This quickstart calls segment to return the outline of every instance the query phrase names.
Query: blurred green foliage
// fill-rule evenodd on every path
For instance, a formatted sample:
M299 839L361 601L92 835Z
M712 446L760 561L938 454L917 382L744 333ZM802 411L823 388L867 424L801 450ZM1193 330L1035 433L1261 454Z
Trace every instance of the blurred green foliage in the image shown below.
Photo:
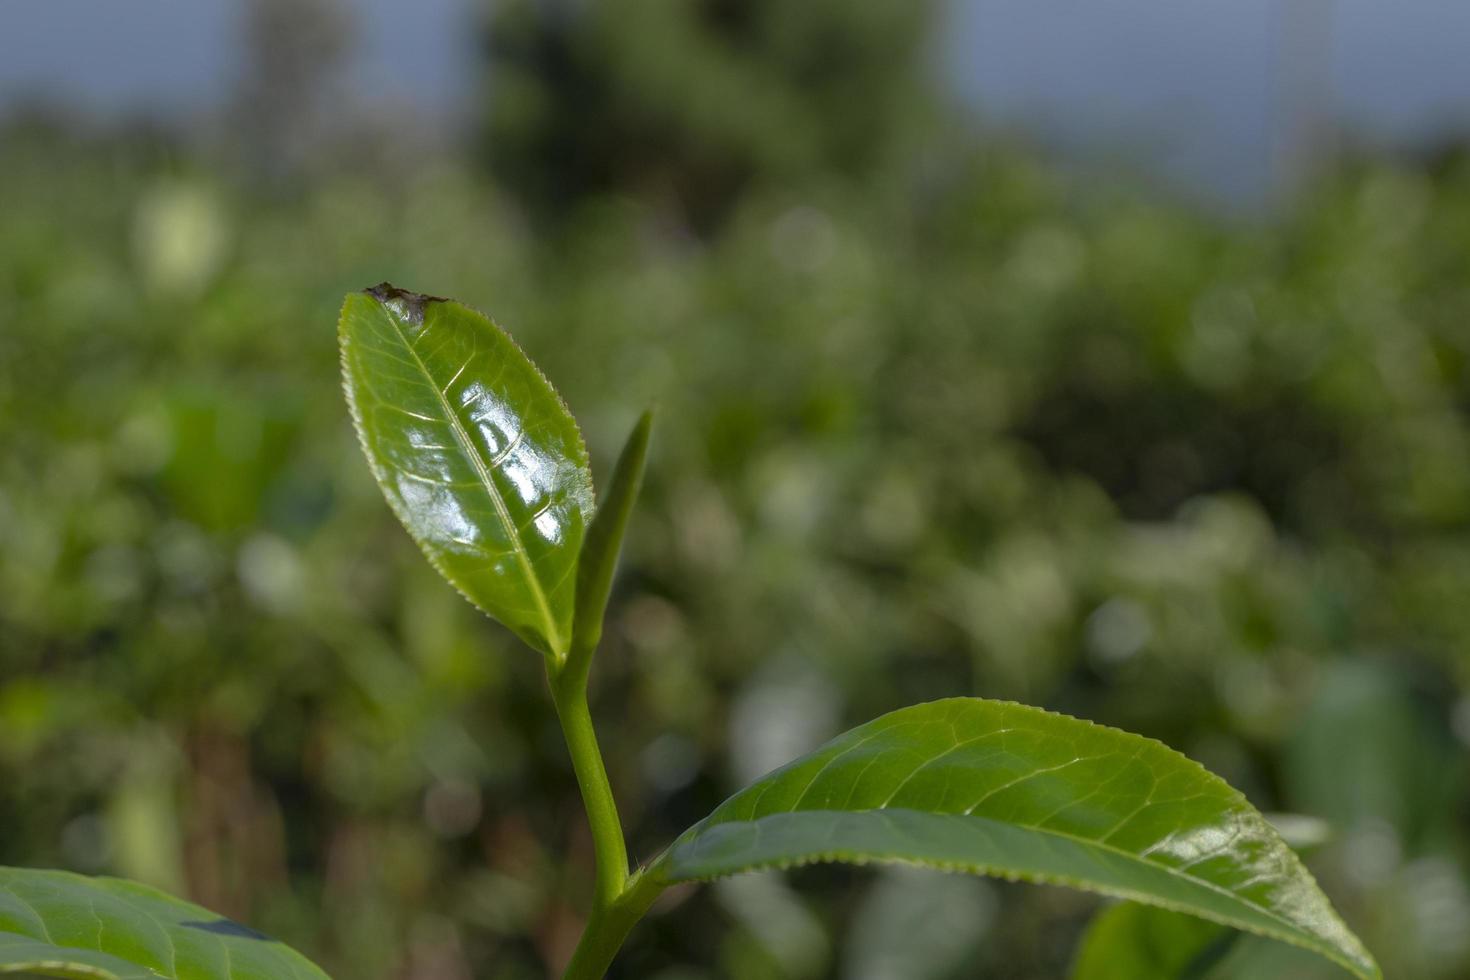
M600 478L642 408L661 406L650 466L594 677L594 708L635 855L645 859L741 783L845 727L910 702L960 693L1015 698L1158 737L1224 775L1262 807L1327 817L1339 836L1310 859L1325 887L1392 976L1453 979L1470 973L1466 744L1470 712L1470 163L1351 168L1271 223L1229 222L1061 176L1026 155L948 135L920 153L889 132L866 163L848 155L848 122L823 129L824 85L796 115L754 98L720 126L691 114L642 55L609 42L594 55L661 93L656 130L677 135L628 173L699 175L704 157L732 165L711 193L643 193L633 178L532 170L553 144L567 167L612 167L628 130L569 125L556 140L521 115L498 181L447 152L410 167L341 166L272 188L168 139L13 125L0 138L0 863L131 874L252 922L354 980L540 977L570 951L591 882L591 848L537 658L441 583L385 508L357 451L339 391L333 323L343 293L382 280L463 300L494 315L554 380L583 424ZM822 869L728 882L656 908L620 961L621 977L1060 977L1096 900L1060 891L920 874ZM741 85L733 68L685 52L691 85ZM551 112L570 97L534 70L527 104ZM751 24L797 15L773 2ZM541 220L560 187L554 232Z
M489 100L481 141L495 177L544 216L561 217L590 197L614 193L650 197L706 229L726 219L732 206L751 184L787 182L817 175L867 176L899 163L928 119L931 80L920 65L936 14L932 0L810 0L799 5L773 0L616 0L592 4L511 0L493 5L485 33Z

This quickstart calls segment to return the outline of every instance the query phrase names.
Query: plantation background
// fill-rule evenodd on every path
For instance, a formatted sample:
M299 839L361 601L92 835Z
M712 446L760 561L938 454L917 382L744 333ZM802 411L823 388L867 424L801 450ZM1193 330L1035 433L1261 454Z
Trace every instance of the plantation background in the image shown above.
M476 21L484 72L447 135L400 110L352 111L334 67L351 41L342 6L265 0L241 7L243 69L227 106L177 125L12 106L0 142L0 862L129 875L181 893L298 945L342 979L538 978L569 953L592 881L590 843L537 658L439 582L384 506L355 445L338 386L334 324L343 293L382 280L467 301L509 328L578 414L601 475L640 409L659 406L654 452L595 676L594 709L635 854L646 858L742 783L845 727L910 702L963 693L1022 700L1160 738L1222 774L1264 809L1325 817L1337 835L1310 860L1323 885L1394 978L1470 977L1470 601L1470 158L1449 139L1415 156L1338 151L1272 207L1244 213L1198 205L1111 170L1078 169L982 124L933 71L935 9L911 2L502 4ZM635 933L615 976L659 979L1062 977L1096 898L1050 889L905 871L809 869L675 895Z

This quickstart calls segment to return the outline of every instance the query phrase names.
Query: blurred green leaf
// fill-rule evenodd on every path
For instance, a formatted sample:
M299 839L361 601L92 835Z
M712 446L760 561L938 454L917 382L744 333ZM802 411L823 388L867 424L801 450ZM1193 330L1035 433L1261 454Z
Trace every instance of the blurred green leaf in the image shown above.
M1343 924L1300 861L1243 796L1196 763L1152 740L1022 705L960 697L902 709L851 731L739 792L680 838L656 863L654 872L673 882L710 879L740 872L820 862L898 862L1075 887L1175 909L1311 949L1367 979L1381 975L1372 958Z
M0 868L0 973L27 972L34 975L111 980L269 980L326 978L326 974L293 950L255 931L149 887L118 879L85 877L63 872Z
M1350 661L1327 665L1310 704L1306 705L1283 751L1286 790L1294 807L1325 818L1344 835L1374 827L1387 828L1401 842L1413 843L1441 832L1462 790L1464 775L1456 764L1457 748L1425 721L1402 674L1379 663ZM1339 778L1343 770L1355 773L1352 779Z
M1191 915L1133 902L1121 902L1105 909L1094 918L1083 937L1071 975L1071 980L1112 980L1122 976L1134 980L1198 980L1227 953L1241 934Z
M593 489L586 451L575 422L552 386L503 331L481 314L456 303L402 291L385 284L346 298L339 327L346 392L365 454L390 505L436 568L475 604L513 630L529 644L558 660L565 656L570 644L578 553L593 509Z
M1112 980L1121 976L1133 980L1256 980L1263 977L1288 977L1292 980L1334 980L1345 975L1340 967L1301 948L1255 936L1245 935L1173 910L1124 901L1107 908L1093 919L1082 939L1072 970L1070 980Z

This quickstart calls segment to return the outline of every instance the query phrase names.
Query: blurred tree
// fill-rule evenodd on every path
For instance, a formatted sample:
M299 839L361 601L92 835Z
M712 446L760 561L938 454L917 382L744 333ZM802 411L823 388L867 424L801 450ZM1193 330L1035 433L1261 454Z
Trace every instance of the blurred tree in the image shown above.
M671 203L692 226L705 231L718 224L742 189L760 178L786 182L817 171L862 176L892 157L933 97L921 57L934 9L932 0L817 1L795 4L772 0L611 0L595 4L553 0L508 0L497 5L485 35L490 72L484 146L495 175L542 213L554 218L599 192L631 193Z
M328 120L330 107L341 104L332 98L334 85L352 48L352 17L340 0L250 0L243 6L242 25L244 71L235 95L231 124L241 153L256 172L274 178L299 167L313 147L320 147L323 124Z

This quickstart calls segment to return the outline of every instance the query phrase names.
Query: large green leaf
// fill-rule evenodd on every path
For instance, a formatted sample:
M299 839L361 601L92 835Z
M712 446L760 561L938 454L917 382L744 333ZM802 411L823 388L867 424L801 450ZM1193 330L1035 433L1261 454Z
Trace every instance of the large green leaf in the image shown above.
M1018 704L959 698L902 709L859 727L738 793L675 842L650 871L668 882L708 879L739 872L822 861L890 861L1066 885L1170 908L1311 949L1367 979L1379 976L1374 960L1346 928L1299 860L1243 796L1200 766L1153 740Z
M346 298L339 325L345 388L365 454L389 504L436 568L469 599L541 651L560 661L570 646L578 555L593 508L593 489L586 451L574 420L553 388L507 335L482 314L454 302L406 292L384 284Z
M64 872L0 868L0 974L27 973L33 975L100 980L327 980L326 974L290 948L207 910L136 883L106 878L89 878Z

